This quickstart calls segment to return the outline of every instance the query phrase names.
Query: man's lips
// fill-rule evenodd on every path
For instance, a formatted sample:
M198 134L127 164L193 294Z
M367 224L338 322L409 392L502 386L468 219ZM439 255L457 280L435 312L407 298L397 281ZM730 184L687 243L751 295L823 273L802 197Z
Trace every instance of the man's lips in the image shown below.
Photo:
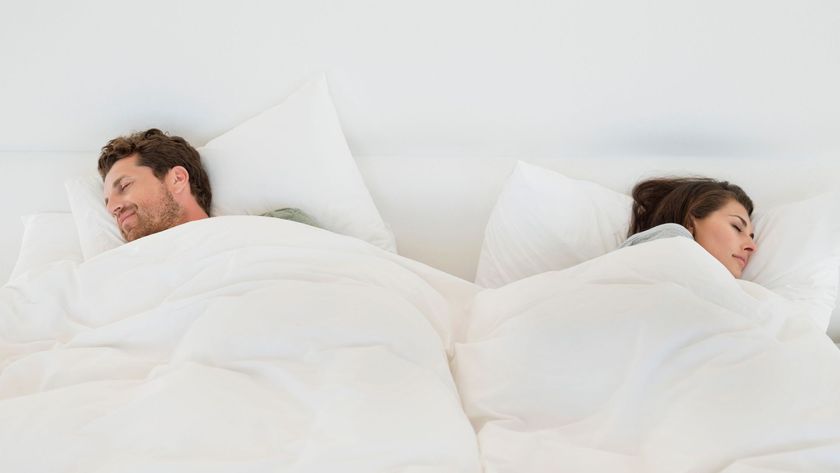
M121 215L120 216L118 222L119 226L122 227L125 220L130 217L134 215L136 213L133 211L127 211Z

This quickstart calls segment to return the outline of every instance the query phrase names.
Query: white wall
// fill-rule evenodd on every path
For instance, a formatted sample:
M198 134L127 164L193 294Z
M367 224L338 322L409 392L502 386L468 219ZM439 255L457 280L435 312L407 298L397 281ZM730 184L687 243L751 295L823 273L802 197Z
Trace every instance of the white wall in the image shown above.
M155 126L183 135L198 145L280 100L315 71L327 71L336 105L355 155L578 157L609 155L687 155L781 157L837 156L840 149L840 2L832 0L702 0L476 1L429 0L213 1L4 0L0 5L0 150L92 150L124 131Z

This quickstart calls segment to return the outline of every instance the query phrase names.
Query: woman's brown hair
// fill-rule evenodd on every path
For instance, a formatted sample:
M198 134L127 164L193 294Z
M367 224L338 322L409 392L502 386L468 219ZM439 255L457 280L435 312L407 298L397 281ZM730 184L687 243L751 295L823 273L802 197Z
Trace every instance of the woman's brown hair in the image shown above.
M753 204L748 195L738 186L725 181L699 177L660 177L639 182L632 190L633 203L631 220L628 236L638 233L665 223L677 223L691 230L695 219L702 219L725 205L730 199L739 202L747 211L748 215L752 214Z

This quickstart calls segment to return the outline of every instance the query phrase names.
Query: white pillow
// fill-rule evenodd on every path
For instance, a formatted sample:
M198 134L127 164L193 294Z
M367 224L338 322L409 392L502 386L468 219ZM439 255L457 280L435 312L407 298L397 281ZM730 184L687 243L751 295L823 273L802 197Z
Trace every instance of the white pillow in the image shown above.
M102 178L97 174L92 174L84 177L69 179L65 183L69 203L76 226L79 242L85 261L103 252L121 245L125 243L112 216L108 212L104 203Z
M570 267L608 252L618 247L626 238L632 201L630 197L588 181L571 179L556 172L519 161L506 183L487 224L476 276L476 283L484 287L494 288L536 274Z
M478 265L476 283L485 287L499 287L522 278L552 270L561 270L614 250L624 241L629 225L632 203L631 197L590 182L571 179L551 170L520 162L508 180L489 219ZM757 249L743 275L743 279L755 282L789 299L806 300L816 305L817 322L826 328L836 303L840 274L840 192L831 192L820 196L766 210L756 210L753 216Z
M283 207L300 208L315 219L325 229L363 239L386 250L396 251L394 236L380 217L347 145L327 88L326 77L322 74L299 89L278 105L247 121L198 148L209 177L213 194L212 215L257 214ZM70 180L66 184L71 207L78 224L80 241L86 259L123 243L116 226L104 207L101 180L97 175L95 180L88 178Z
M775 207L764 211L757 209L752 218L756 236L757 250L744 271L742 278L759 284L789 299L809 301L817 306L812 313L823 314L817 320L823 328L827 328L837 302L838 284L840 280L840 210L840 192L830 192L812 198Z
M214 215L258 214L284 207L298 208L310 215L325 229L360 238L392 252L396 247L394 237L381 218L347 145L328 91L326 79L323 74L304 86L281 103L207 143L199 151L211 180Z
M80 263L83 259L75 222L71 213L39 213L22 217L24 229L20 250L17 261L11 274L10 280L45 265L58 261L66 260Z

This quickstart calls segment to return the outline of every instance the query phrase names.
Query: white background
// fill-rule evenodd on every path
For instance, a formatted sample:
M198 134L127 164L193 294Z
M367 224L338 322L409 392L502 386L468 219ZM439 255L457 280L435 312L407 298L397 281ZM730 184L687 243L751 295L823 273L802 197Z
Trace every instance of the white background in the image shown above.
M199 145L277 102L314 73L325 70L352 152L358 156L582 157L627 155L804 158L837 156L840 149L840 2L829 0L759 0L421 1L208 1L2 0L0 7L0 151L41 150L94 151L112 136L156 125Z

